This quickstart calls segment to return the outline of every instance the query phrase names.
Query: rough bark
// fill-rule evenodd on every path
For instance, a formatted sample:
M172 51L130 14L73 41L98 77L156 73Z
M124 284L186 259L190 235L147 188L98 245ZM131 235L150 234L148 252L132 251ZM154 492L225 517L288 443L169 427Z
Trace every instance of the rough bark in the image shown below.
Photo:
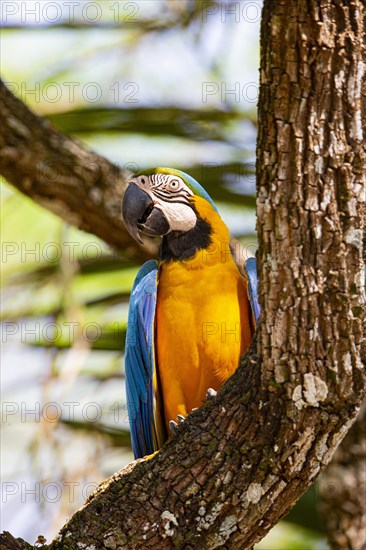
M366 543L366 402L364 402L356 421L337 450L332 462L323 475L319 484L320 494L320 511L322 515L330 543L332 548L337 549L341 548L347 550L364 550Z
M9 532L5 531L0 534L0 550L34 550L34 546L26 542L22 539L15 539Z
M129 172L120 168L106 159L88 150L77 141L55 130L47 121L33 113L24 103L14 96L0 79L0 110L1 114L0 157L1 174L20 191L68 222L96 235L112 246L123 249L126 255L145 259L146 254L128 235L121 218L121 201Z
M361 105L361 85L363 70L365 5L361 0L349 1L264 1L261 37L261 90L260 95L257 175L258 255L262 316L257 335L237 371L214 399L189 415L179 434L153 457L133 463L104 483L80 511L73 516L49 547L53 549L77 548L79 543L91 548L131 549L171 549L250 548L266 534L315 480L331 459L338 445L354 421L364 394L364 304L362 242L365 229L364 195L366 167L362 133L364 121Z

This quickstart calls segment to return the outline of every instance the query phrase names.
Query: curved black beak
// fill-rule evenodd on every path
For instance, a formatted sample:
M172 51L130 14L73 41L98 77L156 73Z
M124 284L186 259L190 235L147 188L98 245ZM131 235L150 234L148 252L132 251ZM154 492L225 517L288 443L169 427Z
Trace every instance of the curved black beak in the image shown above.
M164 236L169 230L169 224L163 213L157 208L155 208L152 198L142 189L134 183L130 183L125 193L122 204L122 214L124 222L128 231L135 240L141 244L144 244L139 233L141 232L150 236Z

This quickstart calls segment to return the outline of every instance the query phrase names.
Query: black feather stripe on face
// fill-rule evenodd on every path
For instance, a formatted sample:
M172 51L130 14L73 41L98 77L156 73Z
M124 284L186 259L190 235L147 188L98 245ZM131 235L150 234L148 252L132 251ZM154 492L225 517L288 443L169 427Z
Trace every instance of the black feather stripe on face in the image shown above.
M165 201L173 202L179 202L183 204L189 204L189 200L190 196L183 190L179 193L173 193L169 191L164 192L155 188L152 191L153 195Z
M173 231L163 237L160 255L162 261L174 261L187 260L191 258L200 250L208 248L212 243L211 237L212 229L209 223L205 220L199 217L198 216L196 226L187 232Z

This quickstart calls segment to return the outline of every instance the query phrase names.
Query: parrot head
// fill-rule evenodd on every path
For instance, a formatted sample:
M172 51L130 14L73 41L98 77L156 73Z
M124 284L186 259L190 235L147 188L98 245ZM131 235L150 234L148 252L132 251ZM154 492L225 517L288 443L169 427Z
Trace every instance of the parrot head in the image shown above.
M142 245L143 241L141 235L166 237L171 243L179 237L181 245L187 247L188 242L182 242L182 236L189 236L191 240L196 242L196 247L204 248L210 244L210 236L212 229L207 218L207 212L219 217L217 210L211 198L201 185L193 178L184 172L173 169L160 167L146 170L139 172L132 177L125 192L122 205L122 215L127 229L133 238ZM201 210L205 210L205 216L200 215ZM198 246L201 240L202 246Z

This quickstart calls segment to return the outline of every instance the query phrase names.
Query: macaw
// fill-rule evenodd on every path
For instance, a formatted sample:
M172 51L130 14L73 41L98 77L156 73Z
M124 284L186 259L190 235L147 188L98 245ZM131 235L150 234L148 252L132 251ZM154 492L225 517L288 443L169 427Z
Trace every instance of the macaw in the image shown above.
M241 275L229 249L230 234L210 196L195 179L181 171L168 168L154 168L137 173L131 179L123 196L122 215L127 229L136 242L143 243L141 235L161 237L159 261L151 260L145 263L138 273L132 289L126 337L125 360L126 394L133 452L136 458L150 454L159 449L172 433L170 421L177 418L181 419L204 402L208 388L217 390L238 367L240 357L250 345L259 314L257 295L257 279L255 258L249 258L245 264L245 278Z

